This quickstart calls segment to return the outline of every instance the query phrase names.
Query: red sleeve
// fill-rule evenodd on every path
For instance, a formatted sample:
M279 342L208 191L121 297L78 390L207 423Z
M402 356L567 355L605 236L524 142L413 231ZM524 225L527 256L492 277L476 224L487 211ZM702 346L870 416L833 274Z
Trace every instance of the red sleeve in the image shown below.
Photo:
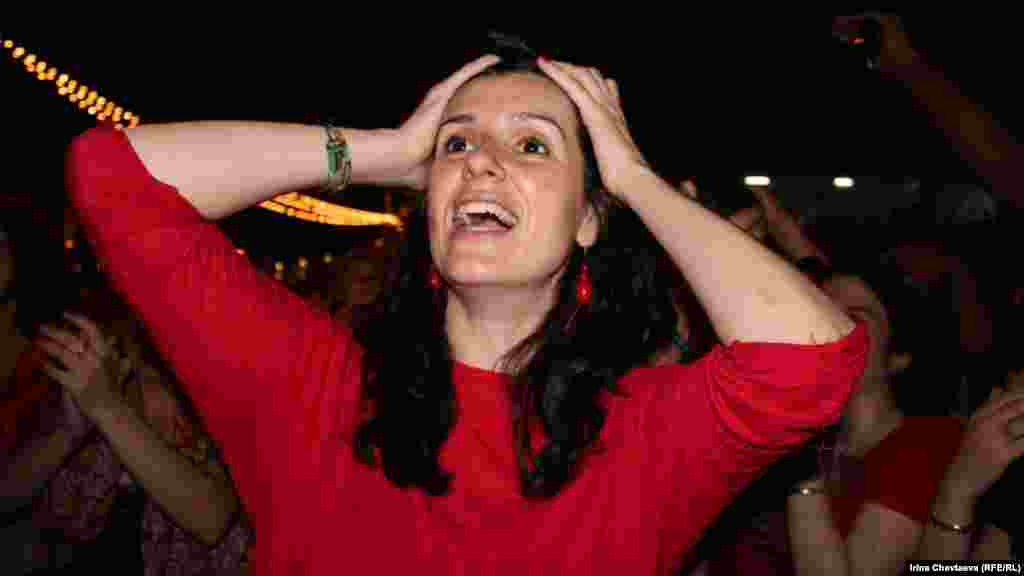
M272 514L275 486L285 491L294 474L307 473L319 463L320 451L349 426L356 415L360 354L348 332L250 264L213 222L206 221L176 190L151 176L123 133L109 129L93 129L76 138L69 149L66 173L69 195L90 241L113 286L141 317L158 347L197 406L211 435L217 440L255 524ZM275 465L266 465L271 453Z
M872 450L864 464L865 485L865 502L873 502L923 524L929 519L932 502L947 468L959 447L962 431L961 423L952 417L905 417L904 425Z
M696 364L637 369L624 380L630 400L626 403L629 441L646 450L645 476L666 479L665 514L672 545L688 547L731 499L771 463L786 452L806 442L815 433L836 421L865 368L869 344L867 329L860 324L851 334L833 343L821 345L800 345L741 343L716 348Z

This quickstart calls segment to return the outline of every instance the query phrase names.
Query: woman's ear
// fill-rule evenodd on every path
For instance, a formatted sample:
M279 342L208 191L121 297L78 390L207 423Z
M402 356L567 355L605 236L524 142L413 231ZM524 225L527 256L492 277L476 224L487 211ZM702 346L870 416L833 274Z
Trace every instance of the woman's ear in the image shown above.
M601 227L601 220L597 214L597 209L593 204L588 203L583 216L583 219L577 229L577 244L586 248L590 248L597 240L597 234Z
M898 374L903 372L909 368L912 363L913 358L911 354L905 352L903 353L891 354L888 359L888 363L887 367L890 374Z
M586 202L583 215L578 226L576 239L578 244L584 248L590 248L596 241L599 235L601 224L604 219L604 208L593 202Z

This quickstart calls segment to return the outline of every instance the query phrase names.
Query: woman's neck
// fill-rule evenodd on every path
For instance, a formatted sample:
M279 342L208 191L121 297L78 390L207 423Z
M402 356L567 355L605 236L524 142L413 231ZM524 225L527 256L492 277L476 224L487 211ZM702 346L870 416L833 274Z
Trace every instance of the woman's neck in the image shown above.
M445 322L449 341L454 359L470 366L491 371L503 370L502 361L507 354L537 330L554 304L554 291L546 295L529 291L514 294L509 292L486 294L459 294L449 291Z

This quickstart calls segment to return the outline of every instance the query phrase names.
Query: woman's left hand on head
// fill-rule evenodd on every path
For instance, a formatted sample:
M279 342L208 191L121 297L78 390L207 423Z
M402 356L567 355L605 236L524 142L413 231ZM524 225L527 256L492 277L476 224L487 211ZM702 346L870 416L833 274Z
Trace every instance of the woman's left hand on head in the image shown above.
M112 338L107 338L94 323L83 317L65 313L66 318L79 329L78 335L67 329L54 326L45 326L40 329L41 336L37 344L48 356L42 368L45 373L63 386L74 398L83 412L91 417L96 410L112 402L121 401L117 387L121 380L120 362Z
M567 93L580 111L582 121L590 136L603 183L608 192L621 200L625 201L624 193L628 190L633 171L639 167L647 168L648 164L638 148L629 130L622 106L618 84L614 80L605 78L597 69L578 66L541 58L537 60L540 68Z

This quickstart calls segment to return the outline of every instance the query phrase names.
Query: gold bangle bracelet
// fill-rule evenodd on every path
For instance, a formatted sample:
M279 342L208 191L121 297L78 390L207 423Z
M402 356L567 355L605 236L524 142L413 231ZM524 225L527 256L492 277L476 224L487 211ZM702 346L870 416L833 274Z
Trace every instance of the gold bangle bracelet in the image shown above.
M933 512L930 516L930 523L946 531L961 534L967 534L974 530L974 524L971 523L967 524L950 524L938 519Z

